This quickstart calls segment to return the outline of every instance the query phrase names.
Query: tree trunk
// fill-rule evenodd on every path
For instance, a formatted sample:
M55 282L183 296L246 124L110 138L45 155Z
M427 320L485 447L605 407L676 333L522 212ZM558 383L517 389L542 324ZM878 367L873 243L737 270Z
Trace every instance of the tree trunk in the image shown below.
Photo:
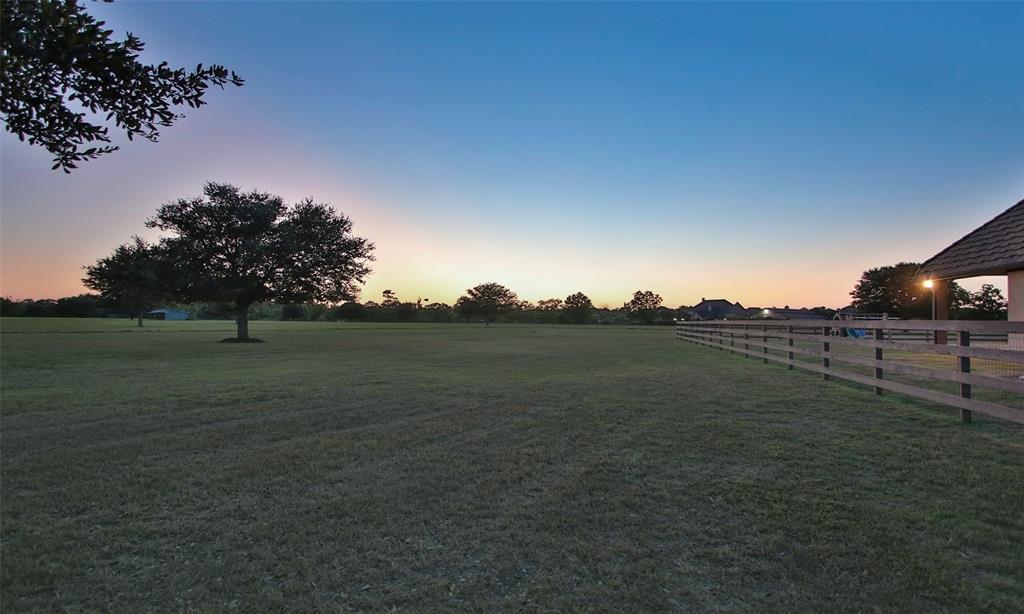
M249 340L248 321L248 312L250 304L238 305L236 312L237 335L237 339L245 341Z
M144 312L144 308L140 308L138 314L138 321L137 326L139 327L143 327Z

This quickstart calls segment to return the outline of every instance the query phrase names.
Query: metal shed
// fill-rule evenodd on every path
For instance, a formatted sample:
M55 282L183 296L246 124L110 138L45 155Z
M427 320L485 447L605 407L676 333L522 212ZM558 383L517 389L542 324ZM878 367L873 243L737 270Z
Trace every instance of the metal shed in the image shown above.
M162 308L149 311L146 316L150 319L165 320L187 320L189 316L189 312L167 308Z

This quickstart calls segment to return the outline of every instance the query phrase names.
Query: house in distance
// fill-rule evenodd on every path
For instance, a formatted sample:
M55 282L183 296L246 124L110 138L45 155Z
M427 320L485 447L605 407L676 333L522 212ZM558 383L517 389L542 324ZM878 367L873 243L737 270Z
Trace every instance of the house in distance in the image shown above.
M739 303L733 303L725 299L710 299L702 298L701 302L693 307L685 313L686 319L693 320L713 320L738 319L747 317L746 309Z
M823 314L817 312L806 308L794 309L787 307L782 308L772 307L751 307L746 310L747 316L754 319L779 319L794 320L799 319L816 320L824 318Z

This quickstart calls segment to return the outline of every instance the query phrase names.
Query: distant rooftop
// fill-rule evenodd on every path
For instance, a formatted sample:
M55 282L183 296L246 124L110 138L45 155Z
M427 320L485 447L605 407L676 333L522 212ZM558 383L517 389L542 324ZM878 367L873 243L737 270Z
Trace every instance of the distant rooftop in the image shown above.
M936 279L954 279L984 275L1003 275L1010 271L1024 269L1024 199L926 261L919 270L920 276Z
M707 320L724 319L728 317L741 315L745 312L743 306L739 303L733 303L725 299L710 299L702 298L702 301L687 312L691 318Z

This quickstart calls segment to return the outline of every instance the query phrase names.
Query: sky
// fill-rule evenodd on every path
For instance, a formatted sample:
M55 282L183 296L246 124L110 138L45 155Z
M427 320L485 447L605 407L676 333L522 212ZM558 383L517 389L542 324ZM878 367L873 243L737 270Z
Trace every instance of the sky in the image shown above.
M307 196L329 203L353 219L355 233L376 243L376 260L360 299L375 300L389 287L402 299L453 302L467 287L496 280L531 301L583 291L598 305L620 306L637 289L655 290L672 306L725 297L750 306L842 306L862 270L903 261L922 261L1024 197L1024 3L637 4L118 2L87 6L120 36L129 30L148 44L142 59L179 65L222 63L246 78L245 87L210 91L207 105L164 131L159 143L117 141L122 151L82 165L71 176L50 169L50 155L5 133L0 140L0 294L22 299L80 294L82 269L134 234L156 238L143 224L163 202L200 193L205 181L222 181L279 194L293 202Z

